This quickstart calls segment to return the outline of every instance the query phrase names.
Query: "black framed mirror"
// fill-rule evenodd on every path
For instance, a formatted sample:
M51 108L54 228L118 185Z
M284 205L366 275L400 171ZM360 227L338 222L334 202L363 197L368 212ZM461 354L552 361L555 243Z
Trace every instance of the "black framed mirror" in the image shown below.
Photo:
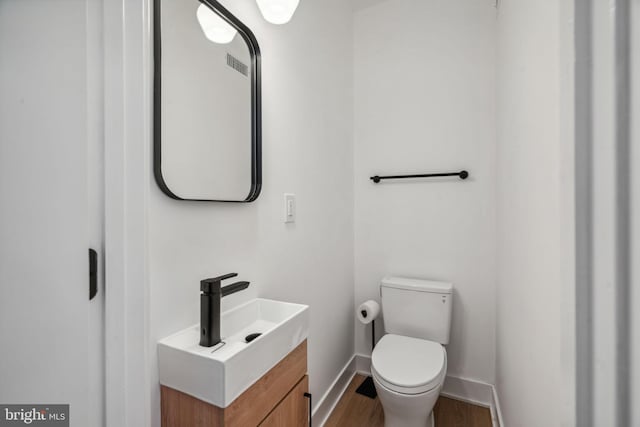
M261 96L260 51L257 41L251 30L215 0L154 0L154 173L157 184L166 195L177 200L235 202L251 202L257 198L261 189Z

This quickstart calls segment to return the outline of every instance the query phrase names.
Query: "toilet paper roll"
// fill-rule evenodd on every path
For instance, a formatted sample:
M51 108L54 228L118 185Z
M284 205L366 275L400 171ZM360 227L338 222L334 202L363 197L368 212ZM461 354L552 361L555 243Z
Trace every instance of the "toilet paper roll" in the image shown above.
M364 324L368 324L374 320L378 315L380 311L380 305L376 301L372 300L368 300L363 303L358 307L357 312L357 316L359 321Z

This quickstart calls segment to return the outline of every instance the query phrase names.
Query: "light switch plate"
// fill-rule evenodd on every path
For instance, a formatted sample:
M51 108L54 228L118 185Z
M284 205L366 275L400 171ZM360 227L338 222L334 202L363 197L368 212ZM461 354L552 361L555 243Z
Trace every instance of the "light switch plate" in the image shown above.
M294 223L296 215L296 198L295 194L285 193L284 196L284 223Z

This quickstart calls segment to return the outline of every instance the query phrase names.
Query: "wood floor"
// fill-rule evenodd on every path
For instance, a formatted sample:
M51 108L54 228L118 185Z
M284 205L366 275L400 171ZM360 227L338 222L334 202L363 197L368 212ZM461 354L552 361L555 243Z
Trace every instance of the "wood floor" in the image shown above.
M379 398L371 399L354 392L366 377L357 374L352 381L325 425L325 427L383 427L384 419L383 410ZM434 409L435 423L436 427L492 427L490 409L455 400L444 397L440 397Z

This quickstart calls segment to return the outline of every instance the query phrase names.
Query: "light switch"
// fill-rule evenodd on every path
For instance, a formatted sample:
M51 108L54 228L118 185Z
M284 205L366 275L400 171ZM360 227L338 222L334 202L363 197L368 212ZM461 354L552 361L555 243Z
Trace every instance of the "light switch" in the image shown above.
M284 223L291 223L295 222L296 207L295 204L295 194L284 193Z

